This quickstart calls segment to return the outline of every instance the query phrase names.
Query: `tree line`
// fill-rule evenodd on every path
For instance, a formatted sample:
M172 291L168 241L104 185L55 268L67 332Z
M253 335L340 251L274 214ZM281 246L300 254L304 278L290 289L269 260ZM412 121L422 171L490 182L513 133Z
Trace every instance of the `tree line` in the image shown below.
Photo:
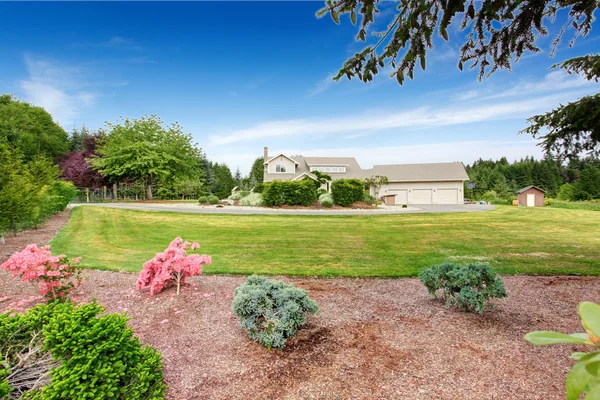
M471 189L466 181L464 190L465 196L470 196L474 199L496 202L509 202L516 198L516 192L520 189L533 185L545 190L547 197L571 201L591 200L600 199L600 159L593 157L572 157L568 162L562 163L551 157L547 157L541 160L537 160L532 157L527 157L511 163L504 157L497 161L480 159L465 167L472 183L476 186Z

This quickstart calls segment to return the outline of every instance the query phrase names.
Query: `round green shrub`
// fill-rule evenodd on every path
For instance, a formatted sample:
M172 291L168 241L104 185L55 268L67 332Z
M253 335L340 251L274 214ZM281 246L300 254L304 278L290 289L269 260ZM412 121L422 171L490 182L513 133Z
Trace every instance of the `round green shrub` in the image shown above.
M376 198L368 193L364 192L363 193L363 197L362 201L368 204L372 205L376 204Z
M219 199L218 197L213 195L214 196L209 196L207 200L209 204L214 205L219 203Z
M66 301L39 305L23 314L12 315L4 314L0 315L0 348L11 350L2 357L9 360L8 370L19 362L20 351L26 351L28 343L42 336L44 345L41 356L51 355L52 365L49 383L40 389L25 392L24 397L43 400L58 399L148 399L157 400L163 398L166 387L163 383L161 356L152 347L144 346L134 334L132 328L127 325L127 318L121 314L103 314L104 308L94 302L79 305Z
M320 204L324 207L329 208L333 207L333 201L329 200L325 200L320 202Z
M198 199L199 203L202 204L208 203L208 199L207 196L200 196Z
M334 203L342 206L347 207L358 201L363 200L364 184L360 179L342 179L332 182L332 195Z
M253 275L247 278L243 284L234 290L233 313L239 318L241 325L246 331L249 337L268 348L283 348L288 338L295 336L298 328L305 324L307 319L307 313L314 314L318 311L318 304L308 297L308 291L279 281Z
M488 264L475 264L461 265L449 262L423 269L419 272L419 278L433 297L437 297L437 292L441 289L443 299L447 305L459 307L466 311L483 312L487 306L493 308L492 299L506 298L508 296L502 280Z

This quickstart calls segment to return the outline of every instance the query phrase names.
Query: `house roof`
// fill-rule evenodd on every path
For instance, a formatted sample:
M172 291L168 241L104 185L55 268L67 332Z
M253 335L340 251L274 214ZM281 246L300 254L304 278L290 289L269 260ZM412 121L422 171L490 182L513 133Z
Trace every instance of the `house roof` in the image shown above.
M364 170L367 177L373 175L386 176L390 182L430 181L464 181L469 179L463 164L460 162L452 162L448 163L433 163L411 164L379 165L374 165L371 170Z
M536 189L544 193L546 191L538 187L531 185L517 191L517 193L522 193L532 188Z
M307 172L303 172L303 173L299 175L292 179L294 181L302 179L304 177L309 177L314 180L317 180L316 176L314 174Z
M279 154L275 156L270 158L264 162L264 164L268 164L271 161L278 157L282 156L288 159L296 164L300 164L297 161L286 155L282 153Z

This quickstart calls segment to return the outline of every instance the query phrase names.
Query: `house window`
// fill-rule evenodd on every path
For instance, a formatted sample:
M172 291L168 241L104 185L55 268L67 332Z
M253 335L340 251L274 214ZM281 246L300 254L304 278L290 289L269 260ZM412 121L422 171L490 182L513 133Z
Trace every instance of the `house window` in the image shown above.
M276 172L281 173L285 173L286 171L286 166L283 164L276 164Z
M310 169L312 171L326 172L330 172L345 173L346 171L346 167L344 166L334 166L330 167L320 166L311 166Z

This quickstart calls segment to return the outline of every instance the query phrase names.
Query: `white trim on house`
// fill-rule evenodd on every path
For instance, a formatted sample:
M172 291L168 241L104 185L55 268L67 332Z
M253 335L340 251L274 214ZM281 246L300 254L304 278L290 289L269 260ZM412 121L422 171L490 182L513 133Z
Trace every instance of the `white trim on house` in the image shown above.
M282 153L281 153L277 155L264 162L265 165L270 163L272 161L278 157L282 156L288 159L293 162L297 165L299 164L299 163L290 157Z
M317 181L317 179L313 176L310 174L306 172L303 173L292 179L292 181L294 181L302 179L302 177L309 177L314 180Z

